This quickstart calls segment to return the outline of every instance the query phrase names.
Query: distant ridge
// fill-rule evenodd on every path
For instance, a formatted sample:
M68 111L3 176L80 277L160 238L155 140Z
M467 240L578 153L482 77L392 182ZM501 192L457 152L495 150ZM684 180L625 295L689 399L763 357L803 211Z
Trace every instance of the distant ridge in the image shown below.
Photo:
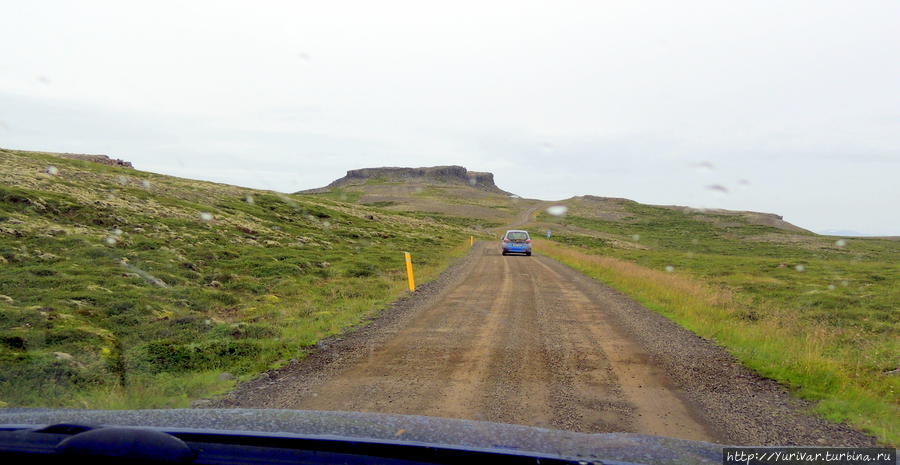
M60 157L93 162L113 166L119 166L129 168L134 168L131 162L119 159L114 159L106 155L77 154L69 153L63 153L59 155Z
M369 168L349 170L345 176L334 181L325 187L301 191L297 193L320 193L330 191L331 189L364 184L373 180L390 182L426 181L444 184L458 184L467 185L490 192L509 195L511 194L498 188L494 182L493 173L469 171L463 166L452 165L448 166L420 167L416 168L392 167Z
M825 235L839 236L856 237L871 237L877 235L867 233L859 232L854 230L836 229L827 229L819 232L820 234Z
M72 159L92 162L112 166L117 166L134 169L134 167L131 162L120 159L115 159L106 155L98 154L56 153L58 152L46 152L19 150L15 150L15 152L26 154L41 154L55 156ZM0 150L14 150L12 149L8 149L0 148Z
M356 169L347 171L346 175L323 187L299 191L298 194L326 194L342 191L357 193L357 202L365 204L380 204L398 209L428 212L437 212L451 216L474 217L496 222L513 221L515 215L524 213L525 203L534 208L539 204L560 204L572 207L577 203L584 202L591 204L589 215L611 221L623 221L628 217L627 206L640 204L629 199L588 195L578 196L554 202L531 199L523 199L497 187L492 173L470 171L461 165L427 167L388 167ZM729 222L728 217L751 224L766 226L802 234L814 234L813 232L785 221L781 215L763 212L700 208L672 205L649 205L697 215L702 221ZM439 193L423 194L424 188L437 187Z
M784 220L782 216L777 214L753 211L744 211L713 208L699 208L675 205L653 205L651 206L666 208L679 211L686 213L696 213L712 215L717 215L741 217L751 224L763 225L794 232L809 234L814 234L813 232L795 225ZM572 198L575 199L582 199L601 204L619 205L624 204L638 204L638 202L632 200L621 198L604 197L589 195Z

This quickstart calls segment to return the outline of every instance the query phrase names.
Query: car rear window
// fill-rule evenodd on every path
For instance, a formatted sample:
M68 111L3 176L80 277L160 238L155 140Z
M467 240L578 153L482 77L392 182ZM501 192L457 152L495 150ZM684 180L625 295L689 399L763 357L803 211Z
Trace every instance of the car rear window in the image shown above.
M528 234L525 232L519 231L517 232L508 232L507 234L507 238L511 240L524 240L528 239Z

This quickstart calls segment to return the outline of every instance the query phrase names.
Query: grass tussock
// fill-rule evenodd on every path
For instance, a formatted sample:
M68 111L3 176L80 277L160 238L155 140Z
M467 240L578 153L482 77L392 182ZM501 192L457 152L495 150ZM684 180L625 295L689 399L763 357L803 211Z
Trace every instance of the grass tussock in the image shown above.
M858 329L800 318L791 308L751 298L726 286L708 283L687 273L663 271L618 258L541 239L536 246L541 252L618 289L690 330L725 347L743 363L760 374L788 385L800 396L815 401L815 411L834 421L845 421L874 434L887 444L900 444L900 407L898 403L900 376L885 374L885 368L897 363L898 340L885 334L865 334Z

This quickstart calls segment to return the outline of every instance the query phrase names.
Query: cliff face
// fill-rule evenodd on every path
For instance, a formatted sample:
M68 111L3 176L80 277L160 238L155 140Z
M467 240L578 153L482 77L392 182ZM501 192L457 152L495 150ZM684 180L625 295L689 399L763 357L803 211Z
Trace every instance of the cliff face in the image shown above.
M349 170L345 176L333 182L324 188L325 190L344 186L364 184L370 180L381 180L389 182L426 182L444 184L463 184L485 190L502 194L510 194L496 187L492 173L469 171L461 166L438 166L434 167L407 168L395 167L370 168Z

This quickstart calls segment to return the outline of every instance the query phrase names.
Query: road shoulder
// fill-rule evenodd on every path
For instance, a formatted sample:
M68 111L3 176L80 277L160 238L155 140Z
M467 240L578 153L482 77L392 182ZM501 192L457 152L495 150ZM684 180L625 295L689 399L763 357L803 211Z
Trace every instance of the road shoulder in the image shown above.
M476 243L469 253L458 259L433 280L417 286L416 292L400 298L373 317L342 333L321 340L311 354L301 360L293 360L286 366L262 373L255 379L239 384L235 389L215 400L199 402L194 405L206 408L248 407L253 408L291 408L292 399L311 391L334 375L370 354L374 347L380 346L419 313L440 300L444 293L456 286L472 272L472 264L478 256L484 252L486 244ZM284 386L291 386L290 392L285 392Z
M572 277L573 282L582 291L604 303L602 310L603 316L624 335L636 342L650 355L652 363L658 364L672 381L673 387L705 417L704 421L714 427L728 443L747 445L873 446L878 442L875 438L844 424L832 423L812 413L812 403L793 397L788 389L775 381L758 375L743 365L724 348L693 333L661 315L641 305L626 295L555 260L540 255L539 259L553 269Z

